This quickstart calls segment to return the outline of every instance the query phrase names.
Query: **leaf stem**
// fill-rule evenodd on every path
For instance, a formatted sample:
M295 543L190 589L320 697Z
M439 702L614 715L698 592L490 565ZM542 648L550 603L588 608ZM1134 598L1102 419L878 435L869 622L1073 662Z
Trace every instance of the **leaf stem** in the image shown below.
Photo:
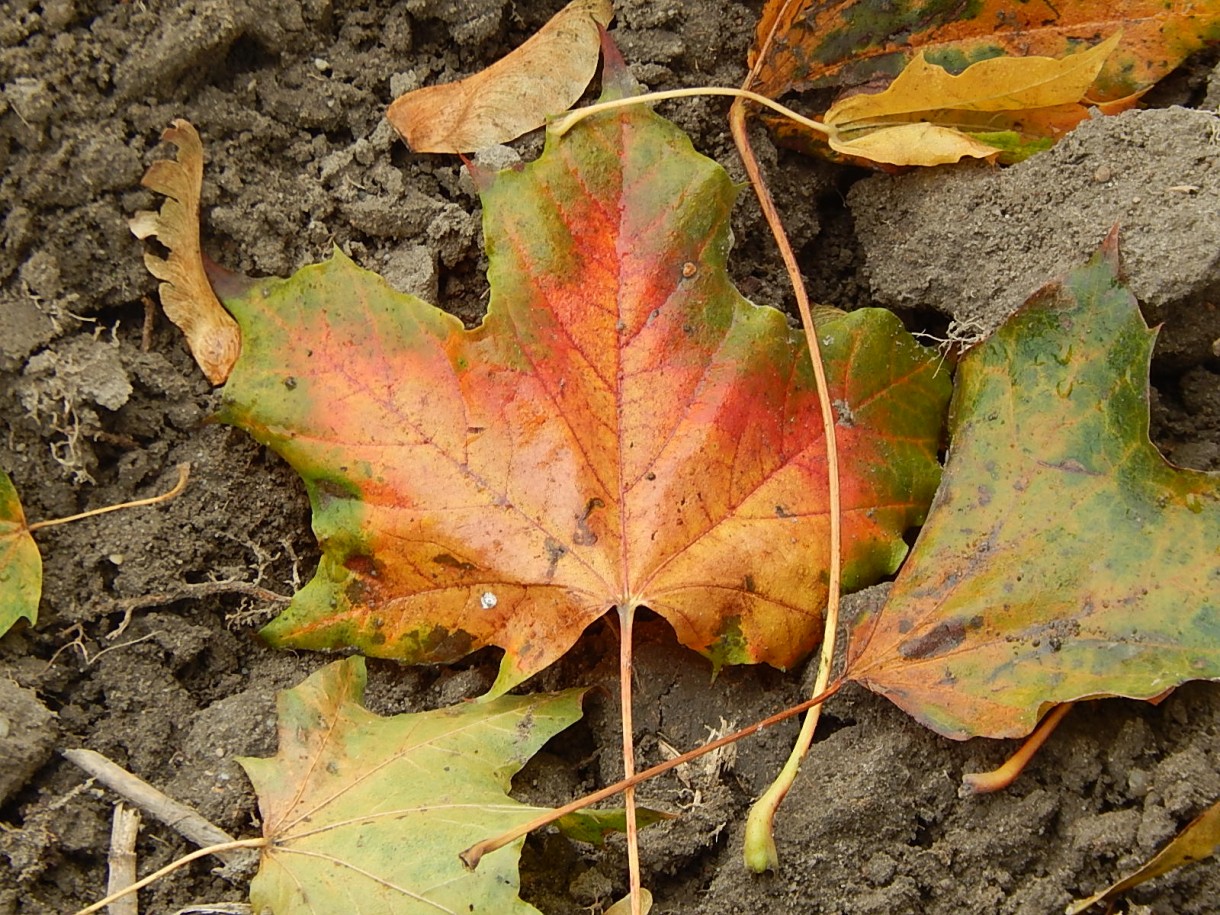
M183 856L125 888L104 898L85 908L79 910L73 915L89 915L100 910L120 898L152 884L177 869L197 859L220 852L246 848L263 848L270 844L270 840L264 837L241 839L202 848Z
M548 812L531 821L490 839L479 842L462 852L459 857L471 869L476 867L483 856L499 849L534 830L541 828L569 814L590 806L702 756L804 712L835 694L844 685L842 679L829 685L825 691L803 702L650 768Z
M620 636L620 695L622 744L625 782L635 775L633 711L632 703L633 637L634 605L619 609L621 625ZM642 915L641 875L640 871L639 848L634 785L628 785L624 791L624 796L629 873L630 915Z
M730 129L763 212L774 236L794 291L815 377L823 429L828 481L829 563L824 631L817 675L813 691L815 695L823 692L830 681L838 626L841 574L841 501L838 454L834 415L826 376L808 297L792 247L787 237L772 197L765 183L748 137L743 100L754 94L743 94L731 107L729 117ZM820 715L821 703L811 706L789 759L773 783L751 809L747 821L744 851L746 865L756 872L778 868L778 858L773 835L773 820L778 807L790 788L812 741Z
M829 136L837 132L833 128L821 122L808 118L765 96L744 89L729 87L705 86L655 92L599 103L572 111L548 125L548 133L561 137L579 122L592 115L638 104L686 97L727 96L749 100L766 107L816 132Z
M189 478L190 463L183 463L178 465L179 478L176 484L168 491L156 496L107 506L60 518L43 520L28 525L26 529L30 532L40 529L67 523L118 510L152 505L167 501L179 495L184 489Z
M1056 706L1044 717L1035 730L1006 762L992 771L980 773L966 773L962 778L964 790L970 794L990 793L1001 790L1012 784L1070 710L1074 704L1070 702Z

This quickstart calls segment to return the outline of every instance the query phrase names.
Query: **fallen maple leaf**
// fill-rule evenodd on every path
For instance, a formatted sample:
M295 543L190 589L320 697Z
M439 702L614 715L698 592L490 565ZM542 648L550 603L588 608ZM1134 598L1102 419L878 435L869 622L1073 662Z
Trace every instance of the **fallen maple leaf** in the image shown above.
M1067 915L1078 915L1097 904L1108 901L1134 887L1185 865L1211 857L1220 852L1220 803L1218 801L1193 820L1167 845L1143 866L1131 874L1092 896L1068 906L1066 910Z
M776 100L788 93L832 88L845 95L880 92L917 58L957 75L971 65L994 58L1063 58L1121 28L1122 42L1107 58L1086 92L1074 97L1111 114L1124 109L1194 52L1220 37L1220 5L1202 0L1070 0L1052 5L986 0L969 5L916 3L906 0L771 0L763 10L749 58L753 70L746 87ZM1086 106L1073 104L1063 107L1043 107L1026 115L1014 110L1004 117L953 117L952 123L995 136L975 138L1001 149L1001 161L1014 161L1050 144L1086 116ZM783 118L764 117L783 140L817 152L828 151L824 137ZM923 130L917 141L927 143L939 132ZM938 103L930 91L926 108L953 108Z
M1154 335L1146 327L1133 297L1121 283L1115 233L1089 263L1036 294L987 341L965 355L959 365L950 422L951 444L943 481L915 547L879 613L857 622L845 675L886 696L924 724L949 737L1017 737L1028 733L1049 706L1078 699L1107 696L1150 699L1189 679L1220 679L1220 475L1173 468L1150 442L1147 375Z
M509 698L382 718L363 707L365 660L355 657L332 663L278 697L279 749L274 758L239 758L257 792L264 836L269 840L249 891L254 910L282 915L351 912L373 915L450 912L537 913L519 898L517 864L522 842L488 857L477 871L465 868L457 854L486 833L528 821L540 811L506 795L513 775L547 740L580 718L581 690Z
M824 123L833 130L827 141L834 151L884 164L929 166L956 162L964 157L995 158L1002 152L1017 152L1026 138L1010 128L1009 112L1018 112L1027 135L1039 112L1049 110L1057 120L1066 117L1074 124L1088 115L1082 100L1122 35L1118 32L1091 48L1059 59L1043 57L997 57L974 63L957 76L927 62L921 51L884 91L873 94L857 94L834 104L825 114ZM1008 141L999 146L1003 134L1009 134ZM1031 131L1035 142L1041 134Z
M240 336L236 323L219 303L206 276L199 236L199 214L203 164L203 153L199 135L188 121L177 119L161 136L178 148L178 160L158 160L151 165L142 180L142 185L167 197L160 212L138 211L129 224L133 234L142 240L154 236L169 250L167 259L147 252L144 256L145 267L161 282L159 293L165 314L183 331L196 362L213 384L223 384L240 353Z
M486 644L506 649L493 694L501 693L564 654L588 624L614 606L627 613L644 604L670 621L682 642L721 664L761 662L789 668L817 644L826 596L826 470L813 374L805 346L780 312L745 302L727 279L728 212L737 191L721 167L694 152L686 136L647 110L625 109L585 120L524 169L481 178L491 297L487 319L475 330L360 269L341 254L288 280L264 280L221 294L242 325L243 352L224 391L223 416L284 456L305 478L323 555L317 575L263 632L273 644L309 648L347 647L413 662L448 662ZM856 588L893 571L907 550L902 532L919 523L940 473L936 457L949 382L935 353L917 344L889 312L873 309L835 317L821 326L844 463L844 567L846 584Z
M611 0L572 0L525 43L484 70L457 82L414 90L393 101L386 116L415 152L468 153L509 141L543 125L547 116L565 111L578 100L595 73L599 55L601 30L614 17Z
M42 566L39 550L30 533L16 489L8 475L0 470L0 635L4 634L20 619L25 618L32 624L36 622L42 582Z

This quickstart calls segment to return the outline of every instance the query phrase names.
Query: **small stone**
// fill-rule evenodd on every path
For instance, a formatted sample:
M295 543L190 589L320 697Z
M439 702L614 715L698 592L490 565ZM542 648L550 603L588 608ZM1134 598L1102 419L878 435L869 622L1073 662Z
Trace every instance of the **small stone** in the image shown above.
M1093 175L1093 181L1097 183L1102 184L1109 182L1113 177L1113 169L1109 166L1103 164L1096 169Z
M8 678L0 677L0 708L4 709L3 726L0 736L0 760L4 761L0 768L0 804L4 803L19 791L51 756L58 737L58 729L54 714L43 705L33 691L22 687Z
M870 884L878 887L888 885L893 879L897 871L897 863L893 857L883 851L872 856L864 866L862 870L863 875Z

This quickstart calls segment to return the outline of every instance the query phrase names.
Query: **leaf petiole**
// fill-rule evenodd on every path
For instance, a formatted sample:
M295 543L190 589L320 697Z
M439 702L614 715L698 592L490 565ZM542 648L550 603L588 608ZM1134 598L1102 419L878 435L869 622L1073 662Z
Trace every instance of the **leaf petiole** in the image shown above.
M557 137L562 136L578 123L591 115L644 103L691 97L714 96L728 96L751 101L764 106L816 132L829 136L837 134L835 129L823 123L806 117L767 97L748 90L730 87L705 86L655 92L608 101L573 110L548 125L547 132Z
M245 848L263 848L269 845L271 840L264 837L241 839L202 848L183 856L136 882L78 911L73 915L89 915L106 907L118 899L154 883L175 870L197 859L220 852Z
M1073 707L1074 703L1069 702L1055 706L1043 719L1034 732L1006 762L999 767L989 772L963 774L962 778L964 791L970 794L992 793L1007 788L1021 773L1029 762L1057 727L1064 717Z

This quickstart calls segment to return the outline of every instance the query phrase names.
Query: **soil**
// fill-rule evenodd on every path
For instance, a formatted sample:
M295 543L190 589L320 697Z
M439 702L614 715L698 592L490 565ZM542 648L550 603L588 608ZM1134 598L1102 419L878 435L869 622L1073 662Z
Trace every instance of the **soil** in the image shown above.
M218 397L193 364L176 329L144 307L155 288L125 220L156 202L138 183L168 122L183 116L198 126L206 145L205 248L218 261L246 273L285 275L326 255L330 244L471 322L478 319L486 291L478 203L455 158L409 154L381 116L395 94L477 71L523 40L560 6L560 0L377 0L373 2L11 0L0 5L0 462L13 477L31 519L51 518L165 491L183 460L194 467L190 487L174 502L39 531L46 580L37 626L19 625L0 642L0 913L67 913L104 895L112 797L55 752L74 745L94 748L237 835L256 835L256 800L234 756L274 753L274 696L328 662L328 657L268 650L251 634L278 606L239 590L241 582L286 595L310 575L317 558L304 491L292 471L238 430L208 422ZM1158 706L1112 699L1075 710L1015 786L995 796L959 797L960 774L996 766L1012 744L947 741L918 726L885 700L849 686L829 704L816 745L778 819L779 872L753 877L740 864L744 812L786 757L795 726L777 726L715 758L645 786L642 801L683 815L644 834L644 865L660 913L1051 913L1139 864L1220 793L1220 686L1190 683ZM1133 287L1162 331L1153 370L1153 438L1179 465L1220 470L1220 75L1213 55L1195 59L1157 89L1148 110L1088 122L1054 149L1008 170L970 164L887 177L801 158L755 136L816 299L843 307L891 305L915 328L957 338L980 336L1042 283L1087 255L1118 221ZM636 741L644 764L797 702L812 673L732 668L717 678L653 619L639 631ZM739 82L759 2L621 0L614 35L636 76L651 89ZM600 624L538 686L596 685L585 720L550 745L515 782L521 797L553 804L617 776L616 635ZM596 912L625 891L622 843L599 851L548 833L530 838L523 856L523 895L548 914ZM420 669L370 661L369 706L381 713L436 707L479 694L491 682L496 660L485 652L451 669ZM754 201L744 192L734 218L736 282L752 300L788 307L791 299ZM1127 912L1220 912L1220 870L1213 862L1184 869L1128 896ZM213 873L205 860L141 893L145 912L244 899L245 886ZM744 177L728 136L723 99L671 102L661 109L738 179ZM171 828L147 821L137 851L145 873L191 849ZM534 136L515 145L526 160L540 150Z

